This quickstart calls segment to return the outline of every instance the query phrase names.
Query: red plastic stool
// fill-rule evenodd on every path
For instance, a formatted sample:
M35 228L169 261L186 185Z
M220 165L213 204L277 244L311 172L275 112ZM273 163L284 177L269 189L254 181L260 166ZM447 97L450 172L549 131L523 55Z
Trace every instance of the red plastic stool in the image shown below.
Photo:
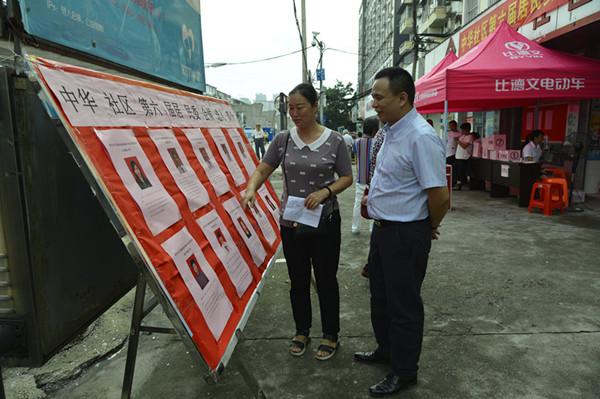
M561 183L545 183L535 182L532 188L528 210L531 213L533 208L540 208L545 216L550 216L555 209L559 209L562 214L565 209L565 205L563 201L563 188Z
M560 184L562 187L563 191L563 195L562 197L565 208L569 206L569 198L568 183L566 179L564 178L553 177L545 178L543 176L542 181L544 183L549 183Z
M566 173L563 169L555 167L547 167L543 169L546 172L551 173L553 178L562 178L566 179Z

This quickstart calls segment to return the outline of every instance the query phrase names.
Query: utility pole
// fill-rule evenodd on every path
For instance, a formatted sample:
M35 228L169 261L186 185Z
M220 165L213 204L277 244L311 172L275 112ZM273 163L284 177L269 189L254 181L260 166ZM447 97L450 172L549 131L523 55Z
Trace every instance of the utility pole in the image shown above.
M325 101L323 89L323 80L325 79L325 75L323 67L323 55L325 48L325 43L318 39L319 32L312 31L313 36L312 45L314 46L318 46L320 55L319 60L319 64L316 76L319 81L319 120L321 124L323 123L324 103Z
M413 0L411 7L412 7L412 15L413 27L412 31L413 39L413 55L412 76L415 81L416 79L416 72L418 57L419 39L417 25L417 9L419 0Z
M301 14L302 48L302 82L305 83L309 81L308 77L307 66L306 33L306 13L305 0L301 0Z

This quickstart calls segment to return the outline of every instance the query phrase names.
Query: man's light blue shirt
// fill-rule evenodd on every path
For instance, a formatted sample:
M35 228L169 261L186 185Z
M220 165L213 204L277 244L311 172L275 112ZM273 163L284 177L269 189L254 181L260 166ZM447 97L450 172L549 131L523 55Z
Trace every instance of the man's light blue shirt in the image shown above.
M386 125L385 139L376 160L375 172L371 181L368 197L368 213L373 219L391 221L408 222L426 219L429 215L426 189L447 186L445 170L446 160L444 144L433 129L419 113L414 108L392 126Z

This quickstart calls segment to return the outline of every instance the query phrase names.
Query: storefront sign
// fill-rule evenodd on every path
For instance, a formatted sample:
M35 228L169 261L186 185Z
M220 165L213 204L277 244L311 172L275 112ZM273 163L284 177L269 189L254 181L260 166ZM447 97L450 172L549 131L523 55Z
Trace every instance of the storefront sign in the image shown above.
M460 32L460 37L459 56L461 56L482 41L498 27L502 21L506 21L511 27L517 28L528 19L530 15L549 4L552 0L509 0L494 9L467 28Z

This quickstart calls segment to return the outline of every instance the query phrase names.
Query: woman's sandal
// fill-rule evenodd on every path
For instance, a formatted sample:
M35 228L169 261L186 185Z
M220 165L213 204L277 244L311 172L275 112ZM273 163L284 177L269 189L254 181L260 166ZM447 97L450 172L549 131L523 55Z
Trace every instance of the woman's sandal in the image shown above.
M299 335L294 336L291 340L289 350L290 355L298 357L304 354L307 346L310 341L310 337L305 335Z
M322 338L321 342L315 355L315 359L323 361L327 360L334 356L338 347L339 347L339 343L326 338Z

